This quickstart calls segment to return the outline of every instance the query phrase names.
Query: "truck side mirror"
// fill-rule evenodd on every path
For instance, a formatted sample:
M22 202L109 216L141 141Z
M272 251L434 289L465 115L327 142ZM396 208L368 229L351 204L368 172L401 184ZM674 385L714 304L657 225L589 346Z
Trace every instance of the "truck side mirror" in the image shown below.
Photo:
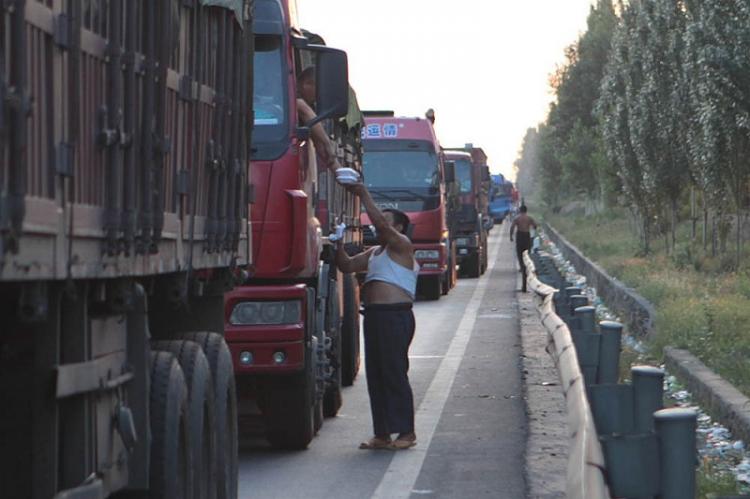
M491 180L491 176L489 167L487 166L482 167L483 181L489 181Z
M455 183L455 161L444 161L444 176L446 184L450 184Z
M340 118L348 115L349 107L348 59L345 51L320 45L308 45L306 49L315 53L316 57L316 111L317 117L305 126L310 127L321 121L331 118Z

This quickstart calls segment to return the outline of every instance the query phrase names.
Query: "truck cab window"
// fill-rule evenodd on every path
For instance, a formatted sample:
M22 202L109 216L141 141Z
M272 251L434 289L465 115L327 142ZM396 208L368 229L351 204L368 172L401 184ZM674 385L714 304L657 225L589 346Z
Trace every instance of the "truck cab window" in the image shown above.
M283 142L288 133L288 108L286 72L284 71L283 46L282 36L261 34L255 36L254 75L254 92L253 96L254 114L254 141L258 152L254 155L254 159L269 159L267 149L264 144Z
M455 162L456 180L461 193L472 193L472 166L470 162L463 160L459 160Z

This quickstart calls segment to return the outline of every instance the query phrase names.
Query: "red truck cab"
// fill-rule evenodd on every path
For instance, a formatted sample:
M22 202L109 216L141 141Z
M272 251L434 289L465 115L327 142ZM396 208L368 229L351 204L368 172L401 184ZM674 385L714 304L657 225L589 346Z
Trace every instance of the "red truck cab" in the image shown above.
M254 199L251 220L254 270L249 280L225 296L225 335L233 357L241 407L256 405L264 418L268 440L277 447L305 448L322 424L323 415L334 416L341 404L341 385L352 380L358 367L358 289L332 265L334 252L326 237L333 224L359 218L359 204L342 188L334 184L324 165L320 164L311 137L311 126L320 121L332 136L354 134L359 141L360 133L348 82L346 53L321 45L322 40L298 29L294 0L256 0L254 22L255 43L253 97L255 140L251 159ZM309 68L314 68L317 119L301 124L298 115L299 77ZM336 153L342 165L362 170L351 144L339 140ZM346 242L356 242L357 231L349 231Z
M446 183L443 155L431 121L416 117L395 117L390 113L366 113L365 126L362 131L364 150L364 181L379 208L393 208L404 212L409 216L411 223L409 235L414 245L416 259L420 266L418 286L421 293L429 299L438 299L443 294L447 294L455 282L455 262L446 219ZM377 244L372 235L368 236L369 218L363 213L362 218L366 244Z

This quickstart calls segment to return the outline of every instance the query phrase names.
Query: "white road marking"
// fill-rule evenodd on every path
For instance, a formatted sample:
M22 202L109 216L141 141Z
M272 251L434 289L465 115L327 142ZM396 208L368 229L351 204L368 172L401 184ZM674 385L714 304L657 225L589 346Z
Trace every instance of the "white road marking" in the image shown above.
M465 352L477 319L478 311L486 291L488 280L494 268L500 246L500 239L492 248L489 258L488 268L484 275L479 279L448 349L415 415L415 424L418 441L417 447L404 451L397 451L373 495L372 499L408 499L412 493L416 493L414 486L421 470L429 447L452 387L457 372Z
M513 319L514 317L513 315L509 314L504 314L496 313L494 314L485 314L478 316L478 319Z

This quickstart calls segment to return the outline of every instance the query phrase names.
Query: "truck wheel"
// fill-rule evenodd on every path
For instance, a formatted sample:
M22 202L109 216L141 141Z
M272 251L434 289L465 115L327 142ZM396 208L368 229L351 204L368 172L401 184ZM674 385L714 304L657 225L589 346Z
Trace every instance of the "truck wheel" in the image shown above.
M475 253L465 260L463 267L467 276L471 278L476 278L480 277L481 265L479 255Z
M190 476L190 435L188 416L188 401L187 390L182 370L174 356L166 352L151 352L149 408L150 414L151 447L150 452L150 484L149 497L153 499L160 498L172 498L189 499L193 497Z
M194 342L185 340L152 342L152 348L171 353L175 356L183 372L187 387L188 401L188 423L192 446L190 453L192 461L190 473L193 488L198 498L215 498L217 489L216 472L216 439L213 382L209 365L200 345Z
M338 365L333 365L333 370L332 379L327 383L322 403L322 416L327 417L335 417L342 405L342 395L341 391L342 381L342 375L340 361L342 351L340 337L334 337L332 347L334 354L334 358L330 359Z
M306 449L315 434L315 413L316 408L315 397L315 375L312 363L312 349L308 348L305 353L305 371L289 377L272 379L268 384L263 410L263 414L266 427L266 436L273 447L284 449L297 450Z
M329 361L331 365L331 378L326 382L324 396L322 402L322 417L334 417L338 412L342 404L342 396L341 392L342 382L342 378L341 361L342 357L341 326L341 316L339 306L339 301L337 287L334 281L329 290L326 311L327 334L331 339L331 348L329 357ZM316 426L316 431L320 428Z
M439 276L430 276L425 278L424 282L423 291L425 298L432 301L439 300L441 295L442 289L442 281L443 275Z
M216 419L215 429L217 450L216 457L216 481L218 489L217 499L237 499L238 491L237 475L238 471L238 427L237 398L232 360L230 351L222 335L210 332L185 332L178 335L181 339L197 342L202 348L209 365L213 382L214 403Z
M360 333L359 304L357 284L354 276L348 274L344 276L343 288L344 296L344 303L343 320L341 332L341 345L342 355L341 368L342 386L352 386L360 367Z
M319 431L322 427L324 422L324 402L322 399L317 401L314 407L314 435L317 435Z

